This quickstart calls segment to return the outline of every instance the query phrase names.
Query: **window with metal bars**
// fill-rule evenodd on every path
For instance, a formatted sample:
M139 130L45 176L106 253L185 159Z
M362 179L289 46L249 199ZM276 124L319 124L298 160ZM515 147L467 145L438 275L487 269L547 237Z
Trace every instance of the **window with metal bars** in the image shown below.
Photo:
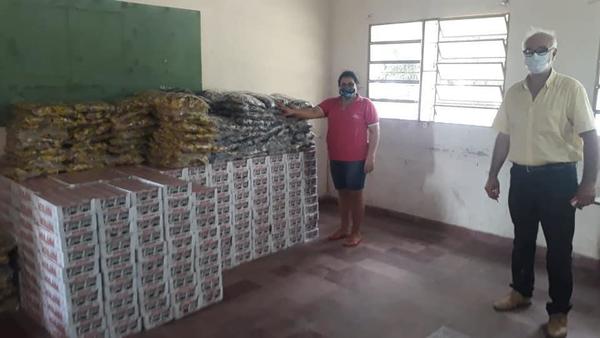
M486 126L490 126L503 99L508 29L508 15L455 19L436 19L405 23L374 25L370 27L369 73L368 96L375 104L381 118L403 119Z
M599 135L600 135L600 50L599 48L598 62L597 69L596 84L594 96L595 103L594 105L596 124L596 130Z

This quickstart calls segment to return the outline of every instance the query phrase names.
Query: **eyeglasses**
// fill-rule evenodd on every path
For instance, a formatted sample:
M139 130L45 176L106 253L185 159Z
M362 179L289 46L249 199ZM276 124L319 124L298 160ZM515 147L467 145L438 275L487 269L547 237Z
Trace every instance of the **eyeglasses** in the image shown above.
M549 48L545 47L541 47L534 50L528 48L524 50L523 49L523 53L526 57L530 57L536 54L539 56L544 56L548 54L554 47Z

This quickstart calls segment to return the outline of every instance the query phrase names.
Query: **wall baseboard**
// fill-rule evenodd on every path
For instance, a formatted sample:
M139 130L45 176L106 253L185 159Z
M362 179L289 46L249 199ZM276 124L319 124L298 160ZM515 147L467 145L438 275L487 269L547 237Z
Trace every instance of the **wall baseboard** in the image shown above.
M392 218L415 225L425 226L433 230L438 230L448 235L467 240L475 240L483 242L492 243L499 246L512 247L512 243L513 239L470 229L456 225L430 219L405 213L367 205L366 208L366 213L371 216ZM578 254L573 254L573 266L579 268L583 269L600 271L600 260ZM321 205L326 206L337 206L337 197L326 196L319 199ZM542 259L545 257L547 249L538 245L536 252L536 257Z

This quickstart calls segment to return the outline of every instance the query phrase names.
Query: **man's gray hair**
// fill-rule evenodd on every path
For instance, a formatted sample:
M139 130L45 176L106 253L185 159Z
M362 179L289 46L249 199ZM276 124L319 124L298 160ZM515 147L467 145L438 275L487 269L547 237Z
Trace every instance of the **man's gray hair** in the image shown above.
M557 48L558 44L556 35L555 31L543 29L542 28L532 27L525 36L525 37L522 42L522 46L524 50L526 47L526 43L529 39L535 35L540 34L546 35L551 37L552 39L552 48Z

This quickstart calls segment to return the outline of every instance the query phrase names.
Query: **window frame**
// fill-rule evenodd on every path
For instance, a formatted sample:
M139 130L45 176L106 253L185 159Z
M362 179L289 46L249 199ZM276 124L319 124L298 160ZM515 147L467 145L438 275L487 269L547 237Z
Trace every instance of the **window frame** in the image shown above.
M594 94L593 106L594 116L596 119L600 119L600 109L596 109L600 107L600 53L600 43L599 45L598 51L597 66L597 70L595 78Z
M468 16L446 17L437 17L414 20L375 23L369 24L367 52L367 78L366 95L370 99L370 84L385 81L371 80L371 65L376 64L404 64L408 62L404 61L371 61L371 46L379 44L394 43L405 43L419 41L421 44L421 60L415 63L420 65L419 74L419 80L414 82L419 85L419 98L417 102L406 100L394 100L372 99L373 101L378 102L409 103L417 104L417 118L413 119L384 117L380 117L384 119L395 119L422 122L428 122L474 126L481 126L475 124L455 123L424 120L421 115L423 92L423 81L424 69L423 64L425 57L425 49L426 43L425 39L426 31L426 22L431 21L437 21L439 23L443 21L494 18L505 18L507 31L506 35L506 39L504 43L505 55L504 61L502 67L503 78L501 88L501 93L503 98L506 90L506 74L507 70L506 63L508 59L508 43L510 35L510 12L503 12L493 14ZM372 42L372 31L374 26L415 23L421 23L422 35L421 40L379 41ZM434 85L438 86L439 69L437 69L439 62L439 48L438 48L436 57L436 81ZM384 82L399 83L407 83L406 81L400 80L390 80ZM434 109L437 104L437 89L434 90L435 94ZM440 42L438 38L436 45L442 43L446 43L449 41ZM464 106L467 108L475 108L470 106ZM484 107L477 107L484 109L491 109ZM441 30L438 26L438 35ZM487 39L483 38L479 41L484 41ZM485 128L490 128L490 125Z

